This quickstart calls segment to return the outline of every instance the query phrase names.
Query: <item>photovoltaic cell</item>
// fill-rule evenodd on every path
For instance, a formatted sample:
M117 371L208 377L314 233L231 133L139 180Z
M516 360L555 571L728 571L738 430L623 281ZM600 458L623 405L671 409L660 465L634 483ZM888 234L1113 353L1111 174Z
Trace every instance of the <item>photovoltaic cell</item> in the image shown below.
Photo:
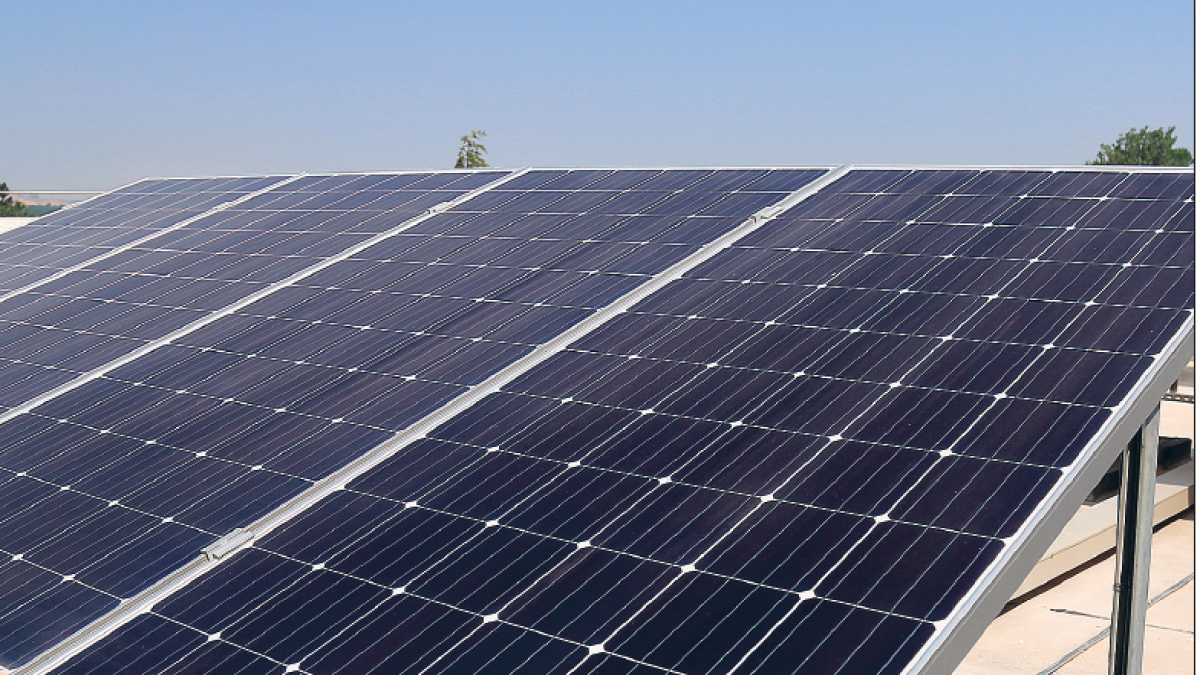
M126 626L58 671L96 673L116 654L151 646L184 650L206 635L269 660L246 672L299 672L782 673L896 673L906 669L1064 475L1189 315L1193 299L1191 249L1192 175L1076 171L854 170L453 419L155 608L153 624ZM497 222L520 203L551 213L554 201L533 189L553 182L529 173L478 199ZM628 171L590 178L580 172L562 183L655 193L652 174ZM591 202L619 216L627 203L666 216L677 197L640 194ZM307 608L306 597L336 583L345 602L330 614ZM292 628L265 636L258 627L281 623ZM173 662L184 670L202 655ZM244 625L244 638L224 632Z
M0 542L0 549L82 584L111 606L161 578L219 536L247 524L593 313L824 172L820 171L704 171L656 171L637 178L638 192L612 189L620 172L531 172L519 177L531 185L505 196L505 211L488 210L476 203L491 191L405 229L213 321L2 424L15 435L0 464L14 489L35 483L52 496L21 508L17 517L66 534L63 546L47 546L39 535ZM120 301L126 293L153 294L156 280L176 282L201 265L208 277L258 290L468 190L494 180L498 174L307 177L298 179L155 239L156 249L132 249L87 274L118 274L138 281L99 301ZM624 225L638 213L542 210L543 206L597 193L607 201L633 195L649 203L675 199L671 217ZM14 664L54 641L17 645L3 657ZM233 256L240 276L221 279L223 256ZM111 286L85 279L89 300ZM771 189L742 190L768 178ZM42 617L15 614L36 627ZM140 566L128 562L127 553L148 561ZM718 215L696 214L722 204ZM85 540L95 545L72 548L69 543ZM603 192L587 188L606 179ZM65 295L75 284L51 289Z

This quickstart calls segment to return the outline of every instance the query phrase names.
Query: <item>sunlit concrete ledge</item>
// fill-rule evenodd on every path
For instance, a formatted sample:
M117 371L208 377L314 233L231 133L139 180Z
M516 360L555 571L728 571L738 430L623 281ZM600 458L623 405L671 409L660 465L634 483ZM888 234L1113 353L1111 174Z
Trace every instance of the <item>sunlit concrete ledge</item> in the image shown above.
M7 231L26 224L36 219L35 218L21 217L0 217L0 232Z
M1022 596L1115 548L1118 499L1113 497L1097 504L1082 506L1015 593L1014 598ZM1158 477L1156 486L1154 521L1156 525L1186 510L1195 503L1194 473L1195 463L1190 462Z

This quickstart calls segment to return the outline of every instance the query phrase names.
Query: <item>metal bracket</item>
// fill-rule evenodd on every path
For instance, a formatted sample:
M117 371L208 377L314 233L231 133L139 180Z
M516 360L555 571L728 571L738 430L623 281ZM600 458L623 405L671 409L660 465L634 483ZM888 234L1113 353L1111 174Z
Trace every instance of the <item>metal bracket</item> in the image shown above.
M251 544L256 539L256 534L251 530L244 528L237 528L201 551L208 560L218 560Z
M1121 483L1118 506L1115 591L1109 648L1109 675L1141 675L1142 669L1150 570L1160 408L1156 407L1129 443L1123 455Z

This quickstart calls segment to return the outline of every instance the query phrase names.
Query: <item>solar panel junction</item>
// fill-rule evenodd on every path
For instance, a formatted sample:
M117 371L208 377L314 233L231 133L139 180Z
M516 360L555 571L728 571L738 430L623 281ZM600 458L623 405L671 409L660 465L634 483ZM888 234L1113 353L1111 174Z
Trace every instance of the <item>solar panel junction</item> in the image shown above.
M783 673L949 672L1153 407L1193 350L1194 175L1167 169L959 169L842 167L805 169L545 170L336 175L142 181L0 236L0 440L0 664L22 673L262 672Z

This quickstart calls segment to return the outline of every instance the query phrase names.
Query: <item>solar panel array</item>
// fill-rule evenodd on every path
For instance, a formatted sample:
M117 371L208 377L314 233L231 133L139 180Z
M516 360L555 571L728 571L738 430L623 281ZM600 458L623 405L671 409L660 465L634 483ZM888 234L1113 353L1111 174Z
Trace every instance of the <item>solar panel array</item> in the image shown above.
M121 301L122 295L93 296L102 274L124 274L135 306L195 312L146 332L121 332L133 357L75 369L44 401L1 417L0 580L0 665L19 666L177 570L212 542L304 494L324 494L194 580L179 585L66 662L44 661L60 673L224 672L257 673L890 673L923 667L985 578L1003 568L1045 504L1054 502L1133 400L1147 397L1145 379L1192 329L1194 178L1169 171L852 169L848 170L527 171L294 178L142 244L15 296L27 304L58 298ZM210 306L158 302L160 278L176 285L215 280L236 288ZM236 277L188 275L173 260L203 265L230 254L254 269ZM330 490L325 479L372 452L381 459ZM38 334L63 327L19 316L10 321ZM425 420L446 420L427 432L405 434Z
M61 333L120 342L136 358L85 372L52 364L73 387L10 417L3 426L5 483L0 493L6 518L0 548L16 557L0 575L23 580L0 624L18 638L5 642L0 657L17 664L166 575L214 539L250 522L426 414L696 248L690 241L721 233L752 213L757 202L774 202L819 175L819 171L737 172L726 185L713 185L708 171L644 172L621 186L598 171L586 179L603 187L579 191L567 185L568 172L527 172L481 205L474 200L412 223L412 217L506 175L493 172L299 178L67 274L8 300L19 308L3 316L26 338L5 348L28 365L43 365L28 356ZM592 220L608 220L608 227L587 226L587 240L571 230L583 212L550 206L566 197L591 201ZM107 332L104 323L79 320L97 312L151 319ZM199 285L207 292L172 301L180 289ZM777 184L751 191L738 189L765 178ZM72 310L61 321L46 318L62 307ZM65 602L76 607L70 612L46 611ZM622 214L649 209L653 214L626 219ZM670 205L688 197L703 204ZM502 232L523 227L519 238ZM703 209L729 215L696 215Z

